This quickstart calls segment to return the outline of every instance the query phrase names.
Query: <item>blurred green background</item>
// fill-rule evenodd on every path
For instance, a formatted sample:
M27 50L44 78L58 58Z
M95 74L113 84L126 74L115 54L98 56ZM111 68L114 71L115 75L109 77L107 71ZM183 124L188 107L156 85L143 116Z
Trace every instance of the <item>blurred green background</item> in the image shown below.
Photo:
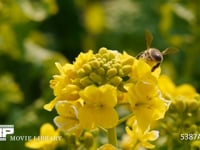
M49 81L52 77L52 75L58 73L54 63L57 61L63 64L67 62L72 62L81 51L86 51L92 48L95 52L101 47L106 47L113 50L126 51L134 56L138 53L146 48L144 34L144 30L148 29L153 34L154 38L152 46L162 50L172 46L180 49L179 53L167 56L162 64L162 72L169 75L173 79L176 84L185 83L190 83L196 88L199 93L200 89L200 41L200 13L199 8L200 4L200 0L153 0L150 2L147 0L0 0L0 124L15 124L15 135L38 135L41 124L48 122L53 123L53 118L56 114L56 111L48 112L43 109L43 105L53 99L53 94L49 86ZM26 149L23 141L10 143L11 142L0 142L0 148L9 149L13 149L17 146L20 149Z

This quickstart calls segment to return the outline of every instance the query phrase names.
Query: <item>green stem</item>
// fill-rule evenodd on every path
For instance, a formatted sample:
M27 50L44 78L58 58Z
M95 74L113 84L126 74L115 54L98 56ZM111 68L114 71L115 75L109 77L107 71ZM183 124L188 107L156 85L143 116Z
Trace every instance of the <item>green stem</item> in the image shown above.
M117 138L116 127L114 127L107 130L107 135L109 144L111 144L116 147L117 147Z
M132 112L131 114L129 114L126 116L125 116L118 121L118 125L122 123L134 115L133 114Z

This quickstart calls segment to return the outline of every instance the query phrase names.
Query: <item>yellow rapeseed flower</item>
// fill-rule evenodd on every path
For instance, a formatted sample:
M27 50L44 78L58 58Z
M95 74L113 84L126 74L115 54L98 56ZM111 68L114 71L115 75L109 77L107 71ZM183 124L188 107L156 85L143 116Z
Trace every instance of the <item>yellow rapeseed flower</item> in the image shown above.
M56 63L56 67L58 68L60 75L54 75L54 80L53 78L50 82L50 86L53 90L56 97L49 103L44 106L44 109L51 111L57 102L57 101L62 100L77 100L79 97L78 93L79 91L79 87L76 85L72 83L72 79L76 78L76 74L75 71L74 66L70 64L66 64L63 66L60 65L62 64Z
M59 128L66 133L75 133L78 137L81 134L82 130L82 128L80 126L78 116L78 107L80 107L80 104L78 103L74 104L66 101L59 101L58 103L57 101L56 108L57 112L59 115L54 118L54 121L55 123L58 127Z
M126 53L125 52L122 54L116 51L105 49L107 48L101 48L96 55L91 49L86 53L80 53L73 64L68 64L62 65L56 62L56 66L59 71L59 75L54 75L52 80L50 82L50 86L53 90L55 97L53 100L44 106L44 109L51 111L57 102L65 100L70 101L79 100L79 91L84 88L91 85L95 85L99 86L103 85L108 84L118 87L118 89L124 92L124 87L123 89L124 84L129 78L133 62L134 62L134 58ZM120 96L124 94L118 92Z
M58 144L59 141L54 138L57 136L59 136L59 131L54 129L54 128L51 124L47 123L46 123L42 125L40 129L40 136L45 137L45 139L39 138L40 137L32 139L29 141L25 143L25 146L32 149L36 149L49 150L54 150Z
M159 86L158 83L161 69L159 68L152 72L151 66L141 59L137 59L129 55L125 52L121 53L115 50L109 50L106 48L101 48L95 55L91 49L85 53L81 53L72 64L68 64L62 65L56 62L56 65L59 71L59 74L54 76L50 83L50 87L53 89L55 97L50 103L44 106L45 109L51 111L54 105L58 114L54 119L55 124L63 131L70 134L73 133L80 137L83 130L89 130L97 128L105 129L107 131L109 143L114 145L115 147L108 145L103 145L100 149L115 149L117 141L116 138L115 129L118 124L128 119L128 123L126 129L129 139L129 146L132 148L139 147L152 148L154 147L149 141L155 140L158 136L157 131L150 131L151 125L157 120L163 118L169 106L170 102L163 98L171 87L166 90L164 86ZM117 112L116 108L122 107L120 106L128 106L132 112L131 115L125 116L119 120L118 116L122 112ZM192 96L192 92L187 93L188 85L178 88L177 93L182 92Z
M124 136L122 140L122 146L123 150L131 150L129 149L139 150L141 148L146 148L151 149L155 148L155 145L152 144L148 141L153 141L157 139L159 136L159 132L154 130L150 131L150 128L148 128L144 131L140 128L135 117L134 116L131 120L131 126L126 126L126 129L127 135Z
M169 106L169 102L164 99L160 93L160 91L157 86L155 81L148 78L144 78L134 84L131 84L127 86L127 90L128 90L127 96L133 112L136 117L136 118L141 129L146 130L149 125L156 120L158 120L164 117L165 113L167 110Z
M115 109L114 108L117 103L117 97L116 88L108 84L99 87L97 87L93 85L87 87L82 91L80 92L80 96L83 101L84 101L84 105L79 111L79 117L81 126L86 129L92 129L97 127L110 128L111 128L117 125L118 121L118 115Z
M161 90L164 96L168 98L173 100L176 99L181 99L179 98L186 100L190 100L194 98L198 95L194 87L188 84L184 84L177 86L176 86L168 76L164 75L160 76L160 77L158 81L159 81L158 83Z

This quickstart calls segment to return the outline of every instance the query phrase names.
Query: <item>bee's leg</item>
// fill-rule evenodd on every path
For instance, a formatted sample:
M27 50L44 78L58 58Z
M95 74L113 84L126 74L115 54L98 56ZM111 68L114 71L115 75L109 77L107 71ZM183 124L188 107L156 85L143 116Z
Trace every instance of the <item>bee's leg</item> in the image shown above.
M160 65L160 63L158 63L152 67L151 72L154 72L156 68L158 68Z

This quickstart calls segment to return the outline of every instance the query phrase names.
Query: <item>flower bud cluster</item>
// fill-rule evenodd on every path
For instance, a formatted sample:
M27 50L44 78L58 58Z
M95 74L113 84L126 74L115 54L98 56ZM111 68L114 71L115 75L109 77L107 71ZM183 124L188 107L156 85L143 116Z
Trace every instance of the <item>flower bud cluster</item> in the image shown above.
M89 60L80 67L77 71L78 78L73 82L83 88L93 84L97 86L99 86L103 85L107 83L117 87L124 84L122 83L127 80L132 68L133 60L134 59L130 57L125 59L120 59L122 58L122 54L121 54L116 51L107 50L106 48L101 48L97 54L96 54Z

